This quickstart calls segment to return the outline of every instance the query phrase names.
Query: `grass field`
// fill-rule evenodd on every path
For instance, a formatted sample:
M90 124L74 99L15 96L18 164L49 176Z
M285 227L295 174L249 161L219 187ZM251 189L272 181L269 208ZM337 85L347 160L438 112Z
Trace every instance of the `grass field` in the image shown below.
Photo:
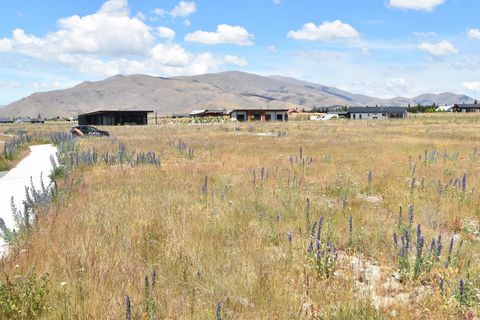
M97 165L78 168L70 175L76 182L67 198L53 204L23 241L14 246L10 255L1 260L0 315L23 319L145 319L470 319L479 316L480 274L480 150L475 147L480 140L480 116L446 114L413 117L397 121L343 121L317 122L295 121L271 124L175 125L108 128L118 140L88 139L81 141L80 146L101 151L122 142L131 151L154 152L161 155L161 166ZM45 126L49 132L65 127Z

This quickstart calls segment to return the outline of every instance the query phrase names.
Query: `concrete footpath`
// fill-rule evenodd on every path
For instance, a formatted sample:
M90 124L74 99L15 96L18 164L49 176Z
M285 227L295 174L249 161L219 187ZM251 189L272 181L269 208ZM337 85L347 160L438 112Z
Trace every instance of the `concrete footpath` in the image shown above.
M47 186L50 182L48 177L52 171L51 156L56 156L57 148L51 145L39 145L30 147L31 153L25 158L14 168L7 172L4 176L0 178L0 216L4 221L8 228L15 228L14 222L11 210L11 199L13 195L15 204L19 209L23 209L23 203L26 194L25 187L31 185L31 178L36 189L40 188L40 178L42 174L44 183ZM0 238L0 254L5 251L5 243Z

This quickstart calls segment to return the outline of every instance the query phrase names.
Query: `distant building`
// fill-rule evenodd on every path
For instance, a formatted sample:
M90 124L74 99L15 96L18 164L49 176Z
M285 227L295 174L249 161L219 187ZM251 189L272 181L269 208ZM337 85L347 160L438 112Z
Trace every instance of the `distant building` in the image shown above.
M194 110L188 114L189 116L198 118L209 117L221 117L228 118L236 120L240 122L255 121L269 122L274 121L288 121L288 116L289 112L298 112L298 109L236 109L232 110L222 109L203 109L201 110Z
M229 115L231 119L234 119L241 122L250 121L260 121L264 122L283 121L288 121L288 117L289 109L237 109L230 111Z
M96 111L78 115L78 125L99 125L104 126L127 125L148 125L148 114L154 111L134 110L131 111L127 110L104 110L102 111Z
M0 118L0 124L4 124L13 123L14 121L12 119L8 118Z
M469 112L480 112L480 104L455 104L452 109L453 112L464 112L462 113Z
M453 107L451 104L450 106L446 105L447 106L441 106L435 109L436 112L452 112Z
M374 120L401 119L407 117L407 108L403 107L351 107L346 110L348 111L338 112L329 112L329 114L336 114L336 115L354 120Z
M33 118L17 118L14 122L19 124L24 123L41 124L45 123L45 121L41 119Z
M190 115L188 116L195 117L223 117L227 115L228 115L228 110L224 109L200 109L198 110L194 110L188 114Z

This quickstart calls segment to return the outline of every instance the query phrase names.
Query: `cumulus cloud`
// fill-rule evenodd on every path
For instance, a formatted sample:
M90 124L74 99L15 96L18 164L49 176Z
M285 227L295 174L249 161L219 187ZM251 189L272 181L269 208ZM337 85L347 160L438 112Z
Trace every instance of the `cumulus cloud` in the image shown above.
M170 28L162 26L160 26L156 28L158 36L165 39L172 40L174 39L176 35L175 31Z
M249 63L244 59L234 55L227 55L224 57L224 61L228 63L236 65L242 67L246 66Z
M180 1L171 11L167 11L161 8L157 8L153 10L153 13L157 15L162 17L166 15L170 15L174 18L178 17L182 17L185 18L196 12L196 3L193 1L190 2L186 1Z
M180 3L174 7L174 8L171 12L172 17L183 17L185 18L192 14L196 12L196 6L195 2L192 2L180 1Z
M473 39L480 40L480 29L471 28L467 30L467 35L468 33L469 38ZM1 47L1 43L0 45Z
M444 3L446 1L444 0L389 0L388 4L389 2L390 7L400 9L414 10L425 11L431 12L432 11L438 6Z
M451 43L445 40L437 43L422 42L418 47L418 49L428 52L431 57L438 57L459 53L458 49L454 47Z
M192 42L210 45L223 44L233 44L241 46L249 46L254 44L252 40L255 37L251 34L244 28L240 26L232 26L224 24L217 26L216 32L211 32L203 31L199 30L188 34L184 37L186 42Z
M331 22L327 21L318 26L313 23L308 23L304 24L300 30L288 32L287 37L293 39L297 40L318 41L332 41L341 39L345 39L358 38L360 33L350 25L338 20Z
M471 82L467 82L463 83L462 87L467 90L472 91L480 92L480 81L475 81Z
M86 16L73 16L61 19L57 22L58 30L47 34L42 37L30 34L21 29L14 30L11 37L0 39L0 52L4 52L23 55L34 59L80 71L85 74L104 77L120 73L128 74L141 73L167 76L172 75L184 75L211 72L218 70L220 66L226 62L222 56L216 56L210 53L202 53L196 54L188 52L181 46L173 43L161 44L156 44L156 37L171 40L176 36L174 30L164 27L152 28L138 18L130 16L130 12L127 0L110 0L105 2L97 12ZM176 14L182 16L193 10L179 4Z

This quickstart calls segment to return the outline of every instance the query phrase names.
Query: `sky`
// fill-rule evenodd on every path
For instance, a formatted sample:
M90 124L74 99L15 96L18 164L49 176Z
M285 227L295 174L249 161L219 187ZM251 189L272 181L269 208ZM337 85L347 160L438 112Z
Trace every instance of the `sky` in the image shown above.
M480 98L480 1L476 0L212 0L98 0L76 1L52 0L18 0L4 1L0 15L0 104L7 104L36 92L67 88L84 81L96 81L118 74L146 74L165 77L236 70L264 75L280 75L337 87L351 92L386 98L401 96L411 97L424 93L456 92Z

